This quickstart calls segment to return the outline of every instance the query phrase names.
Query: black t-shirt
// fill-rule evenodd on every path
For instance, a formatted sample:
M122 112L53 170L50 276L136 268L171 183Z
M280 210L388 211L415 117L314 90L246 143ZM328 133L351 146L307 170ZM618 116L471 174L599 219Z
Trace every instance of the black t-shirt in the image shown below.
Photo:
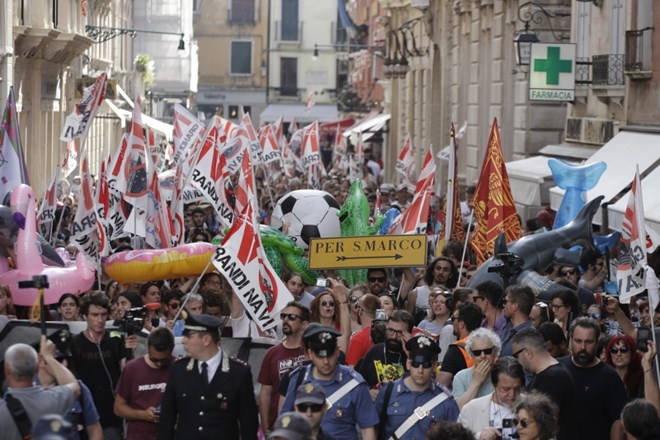
M451 373L454 376L460 371L467 368L467 364L460 348L456 344L451 344L448 348L445 356L442 363L441 370L443 372Z
M382 382L387 382L392 381L402 376L406 371L405 367L407 358L406 354L403 352L399 354L386 351L384 342L373 346L361 360L358 364L356 371L362 375L371 389Z
M612 424L619 419L623 406L627 403L628 397L623 383L615 370L604 362L600 362L595 366L587 368L581 368L574 365L569 356L558 359L566 368L575 383L576 399L579 422L576 428L576 437L582 440L598 440L610 438L610 429Z
M559 431L557 436L557 440L570 440L579 439L576 435L576 429L578 422L578 417L576 403L576 393L574 381L566 369L562 364L555 364L547 368L535 376L529 385L528 390L534 390L542 392L552 399L557 405L559 409Z
M100 417L100 421L103 428L112 427L122 427L122 420L115 415L113 409L115 396L114 391L119 379L121 372L120 364L122 359L126 358L126 350L124 346L124 338L116 331L110 332L106 331L99 345L95 344L86 338L82 332L72 337L72 355L75 368L79 378L87 385L91 392Z

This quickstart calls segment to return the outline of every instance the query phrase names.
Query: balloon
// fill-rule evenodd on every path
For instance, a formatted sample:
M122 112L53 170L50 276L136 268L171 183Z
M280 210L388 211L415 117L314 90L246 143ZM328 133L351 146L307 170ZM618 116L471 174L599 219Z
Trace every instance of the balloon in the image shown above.
M495 255L505 252L510 252L522 260L521 271L511 282L528 285L538 295L542 293L541 298L548 298L557 285L538 274L552 263L557 249L567 247L578 240L583 239L588 243L593 243L591 221L600 206L603 195L587 203L579 212L572 222L561 228L552 230L545 233L529 235L508 244L499 239L496 245ZM483 281L493 281L503 286L503 281L499 274L491 269L503 263L497 256L491 258L481 265L470 280L468 287L473 288Z
M559 188L566 190L553 224L553 230L570 223L584 205L586 201L584 192L594 187L608 166L603 162L599 162L583 165L572 165L557 159L552 158L548 160L548 165L552 172L553 178Z
M379 235L386 235L390 227L394 221L401 213L399 209L392 207L387 210L384 214L384 220L379 229Z
M8 285L12 293L14 304L25 306L33 305L38 295L38 289L19 289L18 285L19 281L30 281L34 275L47 275L49 287L44 290L44 304L55 304L64 293L78 293L86 291L93 286L95 275L94 266L82 254L78 255L75 267L62 268L43 265L37 243L35 200L34 194L31 188L24 184L19 184L14 189L11 196L11 207L13 218L19 229L16 245L16 270L9 270L6 258L0 257L0 284Z
M160 280L199 275L203 272L216 250L216 246L206 242L197 242L166 249L142 249L119 252L103 259L103 270L110 278L121 283L130 283Z
M376 235L384 220L384 215L378 215L373 225L369 225L370 206L364 192L361 179L355 179L350 188L349 193L344 203L337 214L340 221L341 237L347 237ZM349 286L353 286L366 281L366 269L353 269L349 270L340 270L339 275L348 282Z

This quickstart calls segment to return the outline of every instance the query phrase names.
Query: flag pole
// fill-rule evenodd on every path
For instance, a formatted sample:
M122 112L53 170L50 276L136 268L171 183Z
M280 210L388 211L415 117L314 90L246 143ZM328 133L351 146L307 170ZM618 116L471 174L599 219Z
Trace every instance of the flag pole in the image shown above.
M173 319L173 323L177 321L185 306L191 297L190 294L196 293L199 287L201 280L207 271L213 261L213 257L211 257L208 262L206 266L197 279L195 283L188 293L187 293L185 301L181 304L177 313Z
M465 257L470 235L474 208L472 208L468 220L468 225L465 239L463 249L460 266L459 268L457 286L460 284L461 276L464 265Z

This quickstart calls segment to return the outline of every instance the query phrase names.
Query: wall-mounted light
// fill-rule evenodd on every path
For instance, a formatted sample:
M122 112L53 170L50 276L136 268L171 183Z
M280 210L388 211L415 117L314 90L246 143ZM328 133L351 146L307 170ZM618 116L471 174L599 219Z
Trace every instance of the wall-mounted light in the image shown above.
M518 9L518 19L524 24L524 28L516 33L514 40L516 59L517 65L529 65L531 54L531 45L540 41L535 31L530 30L530 23L541 24L545 18L549 27L548 29L556 40L559 41L566 39L563 35L559 35L555 30L552 23L552 19L560 17L568 17L571 13L555 12L551 12L547 10L545 6L536 2L530 1L521 4Z
M103 43L121 35L128 35L134 39L138 33L143 33L163 35L176 35L180 37L178 44L178 51L184 51L185 49L184 34L182 33L145 30L121 28L105 27L100 26L86 25L85 30L88 37L94 40L95 43Z

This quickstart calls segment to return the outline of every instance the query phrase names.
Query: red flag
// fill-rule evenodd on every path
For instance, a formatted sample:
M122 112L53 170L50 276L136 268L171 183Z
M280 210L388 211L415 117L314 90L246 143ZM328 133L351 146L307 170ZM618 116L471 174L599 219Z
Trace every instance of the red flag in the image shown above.
M409 135L407 135L397 161L395 170L404 176L403 183L412 188L415 184L417 178L415 175L415 167L411 140Z
M174 128L173 132L174 146L174 152L172 160L173 164L179 164L187 155L191 151L198 140L202 135L204 131L204 125L196 117L180 104L175 104L174 109Z
M251 161L249 155L244 155L239 175L238 184L236 191L236 213L238 214L244 212L248 205L252 204L252 212L257 212L256 195L256 188Z
M318 122L316 121L304 128L304 132L302 150L302 162L305 169L308 170L312 164L317 164L321 162L319 143Z
M480 263L493 256L495 240L501 233L505 234L507 243L522 237L521 227L517 215L503 156L497 121L495 118L494 120L483 164L475 193L474 206L475 217L478 227L471 241L471 245Z

